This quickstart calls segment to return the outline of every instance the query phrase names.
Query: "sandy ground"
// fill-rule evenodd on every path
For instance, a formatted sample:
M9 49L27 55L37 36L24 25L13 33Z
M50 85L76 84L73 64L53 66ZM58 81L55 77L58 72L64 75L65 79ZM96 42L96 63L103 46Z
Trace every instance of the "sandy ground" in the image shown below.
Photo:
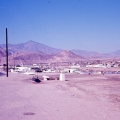
M43 81L40 83L35 83L30 80L34 76L15 73L10 73L8 79L4 74L0 74L0 120L120 120L120 75L88 75L70 74L66 74L66 81L52 80L47 81ZM54 76L59 76L59 74L52 73L47 74L46 72L47 75ZM40 78L42 78L40 77L46 74L40 73L36 75Z

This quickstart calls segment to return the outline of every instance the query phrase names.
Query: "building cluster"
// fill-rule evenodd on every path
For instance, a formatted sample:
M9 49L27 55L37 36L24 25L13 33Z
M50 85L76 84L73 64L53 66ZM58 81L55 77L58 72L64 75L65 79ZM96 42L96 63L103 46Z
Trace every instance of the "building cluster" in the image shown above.
M118 68L118 70L114 70L115 74L117 72L119 72L120 65L120 61L119 60L115 61L116 60L110 61L105 61L95 60L97 61L93 60L94 61L90 60L92 61L84 61L68 62L64 62L48 63L43 63L28 65L13 65L9 66L9 72L15 72L13 73L17 72L27 74L33 74L37 72L50 73L56 72L59 73L70 73L87 74L102 74L106 72L107 74L107 72L112 70L112 72L114 71L110 68ZM0 69L5 71L6 69L6 64L0 66Z

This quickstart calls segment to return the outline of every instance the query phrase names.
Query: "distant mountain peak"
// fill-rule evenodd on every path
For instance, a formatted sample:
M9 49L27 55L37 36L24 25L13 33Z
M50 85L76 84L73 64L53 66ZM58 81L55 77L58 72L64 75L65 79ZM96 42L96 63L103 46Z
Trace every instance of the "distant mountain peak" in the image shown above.
M24 43L25 44L36 44L34 43L42 44L37 42L36 42L32 40L30 40Z
M20 52L24 52L22 51L29 52L42 52L46 54L55 54L59 52L60 51L62 50L54 48L53 48L49 46L42 44L38 42L32 41L34 40L30 40L24 43L17 44L11 45L13 44L10 45L9 43L9 50L11 53ZM4 49L5 47L5 45L1 45L3 46Z
M36 41L30 40L27 42L34 42Z
M34 40L30 40L24 43L38 43L34 41L32 41Z

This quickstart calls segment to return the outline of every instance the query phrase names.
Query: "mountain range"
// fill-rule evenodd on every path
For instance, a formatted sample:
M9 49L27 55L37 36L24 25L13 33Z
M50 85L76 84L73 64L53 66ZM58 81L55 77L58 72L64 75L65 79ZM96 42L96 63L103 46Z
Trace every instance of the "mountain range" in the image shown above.
M30 41L24 43L16 44L9 44L9 62L13 63L12 62L13 60L18 62L19 63L21 61L25 63L31 63L48 62L58 62L75 61L87 59L93 59L110 58L120 58L120 50L110 53L106 54L102 54L95 52L86 51L82 50L78 50L74 49L69 51L68 50L64 50L53 48L43 44L30 40ZM1 44L0 47L0 57L1 61L5 61L5 49L6 45L5 44Z
M35 42L31 40L29 41L24 43L16 44L12 45L14 44L9 44L9 52L13 53L18 52L42 52L46 54L54 54L60 52L61 50L54 48L51 47L37 42ZM6 45L5 44L1 44L0 46L5 49Z

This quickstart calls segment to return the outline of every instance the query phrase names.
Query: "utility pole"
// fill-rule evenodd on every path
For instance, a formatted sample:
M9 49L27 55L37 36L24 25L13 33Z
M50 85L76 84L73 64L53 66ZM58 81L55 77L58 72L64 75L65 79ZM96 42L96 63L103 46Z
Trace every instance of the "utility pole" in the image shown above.
M8 36L7 27L6 30L6 72L7 72L6 76L8 77Z

